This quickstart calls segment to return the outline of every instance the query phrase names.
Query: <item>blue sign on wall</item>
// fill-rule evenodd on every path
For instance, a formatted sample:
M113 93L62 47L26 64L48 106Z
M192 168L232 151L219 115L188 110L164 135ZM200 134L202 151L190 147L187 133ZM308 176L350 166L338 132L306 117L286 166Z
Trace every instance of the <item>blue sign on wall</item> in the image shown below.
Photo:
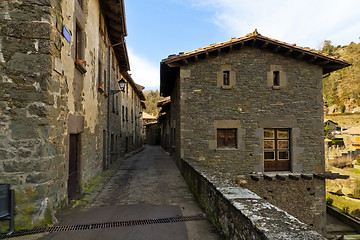
M62 33L66 40L70 43L71 41L71 35L67 29L66 29L65 25L63 25L62 32Z

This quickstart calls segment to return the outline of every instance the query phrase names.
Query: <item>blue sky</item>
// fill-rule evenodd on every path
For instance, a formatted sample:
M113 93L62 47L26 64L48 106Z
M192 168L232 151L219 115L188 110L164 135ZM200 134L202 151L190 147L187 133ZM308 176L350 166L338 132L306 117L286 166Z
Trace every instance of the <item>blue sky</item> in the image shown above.
M125 0L125 7L128 35L126 39L129 54L131 73L135 82L145 86L146 90L159 89L160 67L160 61L169 55L192 50L228 40L233 37L241 37L257 28L259 33L265 36L290 43L295 43L299 46L319 49L323 40L331 40L333 45L347 45L351 42L359 43L360 31L360 0L304 0L300 1L292 0L159 0Z

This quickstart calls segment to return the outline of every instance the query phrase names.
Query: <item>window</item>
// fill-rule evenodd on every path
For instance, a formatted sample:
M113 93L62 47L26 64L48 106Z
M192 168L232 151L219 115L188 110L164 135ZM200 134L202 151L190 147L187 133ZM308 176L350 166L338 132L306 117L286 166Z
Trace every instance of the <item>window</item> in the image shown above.
M278 71L274 71L273 74L273 86L280 86L280 72Z
M75 45L75 59L80 60L84 60L84 53L83 55L84 49L83 36L83 32L79 25L77 24L76 25Z
M128 107L126 107L126 121L128 121Z
M102 91L104 90L102 75L102 64L100 60L98 62L98 89Z
M283 68L282 65L270 65L270 71L267 72L267 85L273 89L276 90L278 90L287 86L287 80L286 73Z
M291 170L290 167L290 129L264 129L264 171L287 171Z
M125 121L125 113L124 106L122 106L122 120Z
M228 71L223 71L223 85L227 85L226 86L230 85L230 72Z
M237 148L237 130L236 128L234 129L217 129L217 148Z
M115 103L116 105L115 110L116 108L116 114L119 115L119 99L117 95L116 94L116 99Z
M114 151L114 134L111 134L110 145L110 153L113 153Z
M116 95L112 94L112 112L115 113L115 96ZM111 95L110 96L111 98Z
M104 71L104 76L103 74L104 84L104 91L107 91L107 73L105 69Z

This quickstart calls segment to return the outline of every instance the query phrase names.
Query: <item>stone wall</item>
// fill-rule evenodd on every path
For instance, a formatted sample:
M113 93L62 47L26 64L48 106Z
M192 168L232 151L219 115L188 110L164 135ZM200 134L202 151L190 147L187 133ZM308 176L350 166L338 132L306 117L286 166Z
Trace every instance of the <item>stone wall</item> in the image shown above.
M100 174L106 167L107 102L110 96L111 124L110 133L114 135L112 161L125 154L125 146L130 150L141 147L141 125L134 123L142 121L130 112L141 112L139 96L135 94L133 87L128 84L128 92L112 102L114 95L107 94L106 85L109 76L108 63L109 37L102 17L98 0L83 1L83 6L79 6L79 1L52 1L48 0L34 1L22 1L4 0L0 5L0 183L10 183L15 192L16 209L15 220L17 230L51 223L55 211L68 204L70 137L73 133L78 135L77 189L79 193L83 192L87 184L96 174ZM81 69L76 63L75 44L76 24L82 29L83 63ZM118 89L117 82L125 69L119 69L116 59L112 62L115 67L111 69L111 89ZM120 126L122 114L121 107L125 101L129 109L129 122ZM71 36L69 42L63 35L64 26ZM138 135L133 137L125 144L125 137ZM118 110L112 111L113 106Z
M249 47L229 54L223 54L187 65L181 66L180 77L182 139L183 143L180 149L184 152L183 157L196 159L200 161L206 158L205 162L219 171L236 175L249 174L253 172L259 172L263 170L262 129L271 127L276 128L281 127L292 128L292 169L299 172L314 172L324 170L324 155L322 117L322 71L321 67L256 48ZM218 150L213 148L215 137L215 121L240 120L240 128L241 141L237 150ZM218 85L217 77L222 65L232 66L232 71L236 72L236 85L229 89L224 89ZM282 71L286 72L286 86L276 89L268 85L267 75L273 65L282 66Z
M190 159L185 161L181 159L176 162L182 173L190 188L197 198L201 205L205 210L212 223L225 235L226 239L295 239L325 239L321 235L314 231L308 226L286 212L268 202L246 188L242 188L228 180L203 167L202 165L195 161Z
M177 158L194 159L211 170L231 179L246 180L251 173L264 172L264 148L263 144L264 128L290 128L291 162L291 173L313 173L325 171L323 133L322 67L253 47L245 47L240 50L235 50L230 52L208 57L179 67L179 82L174 88L172 96L180 96L180 105L176 108L180 115L180 146ZM319 232L324 233L325 203L324 181L316 180L307 182L273 182L261 181L256 188L253 184L249 187L262 197L271 199L273 204L299 217L300 220L313 225ZM237 128L237 149L218 149L216 145L216 128ZM230 86L221 86L221 76L224 69L229 71L232 76L237 76L230 79ZM281 85L276 87L271 86L271 71L280 71ZM284 199L295 200L299 197L308 204L299 204L296 210L291 203L284 205ZM295 192L292 187L300 187L300 192ZM279 194L271 197L270 191Z
M303 179L299 175L293 179L289 178L289 176L283 175L284 178L280 179L275 177L271 180L267 180L261 177L258 182L250 179L241 183L241 186L245 187L263 198L270 203L284 210L298 219L312 227L324 235L326 234L326 219L325 187L324 180L311 178L307 179Z
M61 11L60 5L53 8L49 1L3 1L0 5L0 93L0 183L10 183L15 192L16 206L16 215L15 220L17 229L27 225L37 225L44 221L51 221L51 206L57 199L57 205L61 204L65 196L57 193L64 189L60 180L64 175L61 157L65 152L62 146L64 137L63 132L64 119L60 119L57 123L57 127L53 126L53 122L48 116L59 117L64 102L59 95L62 91L66 91L66 86L60 89L60 85L52 75L53 55L59 54L59 44L54 41L56 37L55 11Z

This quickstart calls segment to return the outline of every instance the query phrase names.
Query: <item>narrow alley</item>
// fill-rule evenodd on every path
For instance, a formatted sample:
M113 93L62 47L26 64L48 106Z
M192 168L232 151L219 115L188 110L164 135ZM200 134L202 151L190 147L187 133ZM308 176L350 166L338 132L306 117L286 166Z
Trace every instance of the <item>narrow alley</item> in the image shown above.
M106 185L89 208L81 209L76 209L69 214L59 218L60 224L66 226L82 224L87 224L104 223L118 221L126 221L168 218L186 216L195 216L203 213L171 158L158 146L145 146L144 150L137 154L125 160L116 173ZM63 240L68 239L124 239L148 240L153 239L159 240L163 239L182 240L190 239L199 240L205 240L220 239L211 223L206 220L199 220L183 222L141 225L109 228L86 230L59 232L49 234L40 239L59 239Z

